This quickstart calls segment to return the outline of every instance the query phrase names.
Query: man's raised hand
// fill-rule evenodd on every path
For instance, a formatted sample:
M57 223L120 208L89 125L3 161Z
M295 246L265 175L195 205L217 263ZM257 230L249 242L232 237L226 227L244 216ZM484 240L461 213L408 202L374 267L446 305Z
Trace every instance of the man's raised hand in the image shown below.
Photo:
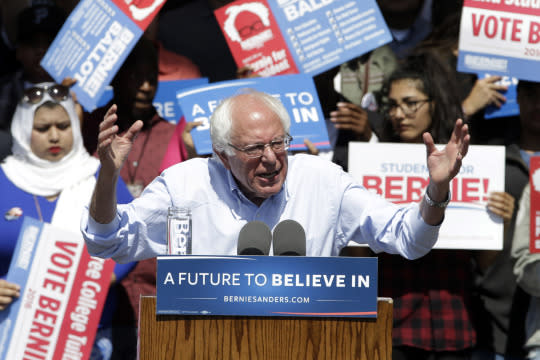
M118 135L119 128L115 123L117 120L117 105L113 104L108 110L103 120L99 126L98 144L97 151L102 165L102 169L114 172L119 171L128 155L132 147L134 139L137 134L143 127L143 123L140 119L133 123L129 129L122 135Z
M427 132L423 134L423 140L426 146L427 156L427 165L429 170L431 189L430 195L434 197L438 201L442 201L445 197L448 191L450 182L459 172L462 162L468 151L470 140L468 125L464 123L462 119L458 119L455 124L450 140L442 150L438 150L435 145L432 136Z

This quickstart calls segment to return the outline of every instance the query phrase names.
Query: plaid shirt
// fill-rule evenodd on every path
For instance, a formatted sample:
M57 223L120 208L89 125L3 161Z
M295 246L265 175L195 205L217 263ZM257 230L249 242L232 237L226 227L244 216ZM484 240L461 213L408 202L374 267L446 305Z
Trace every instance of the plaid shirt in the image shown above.
M433 250L425 256L413 261L405 259L398 255L379 254L379 295L393 298L394 302L393 328L392 332L393 340L393 346L408 346L430 351L458 351L473 347L476 342L476 335L468 310L471 294L472 276L469 252L456 250Z

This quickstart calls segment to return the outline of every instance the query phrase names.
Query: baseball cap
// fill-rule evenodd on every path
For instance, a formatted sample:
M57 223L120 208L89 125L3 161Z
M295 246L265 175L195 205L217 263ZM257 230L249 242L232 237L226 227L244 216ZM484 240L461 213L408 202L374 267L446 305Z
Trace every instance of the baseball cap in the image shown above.
M26 43L31 42L36 33L41 33L55 37L61 28L67 18L63 10L57 6L47 5L34 5L23 10L18 17L17 41L19 42Z

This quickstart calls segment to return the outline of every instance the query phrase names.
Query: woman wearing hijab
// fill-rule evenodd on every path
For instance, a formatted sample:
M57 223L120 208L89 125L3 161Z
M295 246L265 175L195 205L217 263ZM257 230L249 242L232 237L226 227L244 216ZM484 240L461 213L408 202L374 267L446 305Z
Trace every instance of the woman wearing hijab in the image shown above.
M69 88L53 83L43 83L26 90L24 97L18 105L12 121L11 130L13 138L12 155L8 156L0 166L0 212L4 215L0 222L0 278L6 275L25 215L51 224L56 227L71 231L76 234L80 234L79 226L82 209L89 204L96 179L95 176L99 166L99 161L88 154L83 145L79 120L75 108L75 104L69 93ZM115 306L115 293L113 285L109 291L92 351L91 359L108 359L113 349L110 339L112 314ZM4 309L21 294L19 286L0 279L0 309ZM117 281L124 277L136 264L115 265L113 280ZM123 183L118 183L117 196L124 201L131 201L131 196Z

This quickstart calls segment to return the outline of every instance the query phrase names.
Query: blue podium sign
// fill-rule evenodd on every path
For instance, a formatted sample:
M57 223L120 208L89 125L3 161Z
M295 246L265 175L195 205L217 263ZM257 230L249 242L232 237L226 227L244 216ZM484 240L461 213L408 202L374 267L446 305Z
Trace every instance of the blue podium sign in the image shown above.
M186 256L158 256L157 261L157 314L192 315L236 315L261 316L338 317L377 318L377 258L339 257L218 256L206 256L188 255Z

